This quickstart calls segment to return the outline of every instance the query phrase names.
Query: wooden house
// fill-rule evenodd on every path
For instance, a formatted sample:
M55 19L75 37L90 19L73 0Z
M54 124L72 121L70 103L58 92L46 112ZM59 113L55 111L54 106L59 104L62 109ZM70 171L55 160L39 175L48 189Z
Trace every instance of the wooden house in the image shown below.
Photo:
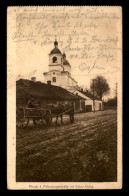
M72 103L74 106L75 111L79 111L78 112L82 111L82 106L80 103L83 101L85 101L85 99L68 91L65 89L58 86L55 86L50 84L46 84L41 82L22 79L21 79L17 81L16 82L16 102L17 106L22 106L27 107L28 100L32 97L35 99L37 99L38 98L42 107L45 108L47 104L52 104L56 105L60 103L64 103L62 104L68 103Z

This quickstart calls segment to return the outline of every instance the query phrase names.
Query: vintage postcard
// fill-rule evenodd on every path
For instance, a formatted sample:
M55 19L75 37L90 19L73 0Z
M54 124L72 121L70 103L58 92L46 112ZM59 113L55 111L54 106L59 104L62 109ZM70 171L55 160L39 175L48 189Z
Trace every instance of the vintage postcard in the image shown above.
M58 189L122 189L122 7L118 6L16 6L7 8L7 189L49 190Z

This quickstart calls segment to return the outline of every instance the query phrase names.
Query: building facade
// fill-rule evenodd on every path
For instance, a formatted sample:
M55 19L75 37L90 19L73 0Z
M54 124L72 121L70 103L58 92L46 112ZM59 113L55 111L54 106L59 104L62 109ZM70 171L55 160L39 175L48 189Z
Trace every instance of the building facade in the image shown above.
M76 89L78 88L77 81L73 78L71 76L71 66L67 59L66 58L66 54L64 53L62 54L60 50L58 48L58 43L55 39L54 45L54 49L50 52L49 57L49 71L43 73L44 77L44 83L62 87L66 89L74 88Z
M82 110L84 111L84 109L86 113L87 112L90 112L96 110L94 111L99 111L103 110L103 104L102 100L101 100L98 98L94 96L90 93L88 91L86 92L82 90L74 90L76 91L71 91L71 93L78 95L86 100L82 102L85 102L85 106L84 105L83 108L86 107Z
M81 92L76 80L75 79L71 77L71 66L67 59L66 58L66 54L64 53L62 54L58 47L58 43L55 39L54 45L54 49L50 52L49 57L49 71L43 73L44 77L44 83L62 87L62 88L67 89L70 93L78 95L83 99L78 102L77 100L76 107L81 112L88 112L96 110L96 111L104 109L103 108L102 100L100 100L95 97L92 96L94 95L85 92Z

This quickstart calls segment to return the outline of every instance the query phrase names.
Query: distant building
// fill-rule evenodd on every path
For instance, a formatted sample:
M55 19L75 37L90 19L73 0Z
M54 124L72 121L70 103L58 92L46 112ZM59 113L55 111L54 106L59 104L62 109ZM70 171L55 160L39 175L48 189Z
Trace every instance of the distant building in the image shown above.
M103 110L104 106L103 108L103 103L101 99L98 98L89 92L88 91L78 90L71 90L70 92L74 94L78 95L86 100L83 102L81 103L83 103L82 108L83 106L83 111L88 112L95 111L93 110L98 111Z
M71 72L71 66L67 59L66 58L66 54L64 53L62 54L58 47L58 43L55 39L54 45L54 49L50 52L49 57L49 71L43 73L44 77L44 82L48 84L52 84L53 85L62 87L68 89L75 88L77 89L78 87L77 82L73 77L72 79Z

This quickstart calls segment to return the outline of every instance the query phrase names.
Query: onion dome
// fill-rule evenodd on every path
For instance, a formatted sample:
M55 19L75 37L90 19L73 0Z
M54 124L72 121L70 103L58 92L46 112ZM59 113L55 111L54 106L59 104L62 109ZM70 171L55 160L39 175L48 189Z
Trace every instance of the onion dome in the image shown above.
M62 54L60 50L58 48L58 43L56 39L54 43L55 48L49 53L52 54Z
M67 60L63 60L63 65L70 65L68 61Z
M66 59L66 55L67 54L63 53L63 59Z
M70 65L67 59L66 60L66 55L67 54L63 53L63 65Z

